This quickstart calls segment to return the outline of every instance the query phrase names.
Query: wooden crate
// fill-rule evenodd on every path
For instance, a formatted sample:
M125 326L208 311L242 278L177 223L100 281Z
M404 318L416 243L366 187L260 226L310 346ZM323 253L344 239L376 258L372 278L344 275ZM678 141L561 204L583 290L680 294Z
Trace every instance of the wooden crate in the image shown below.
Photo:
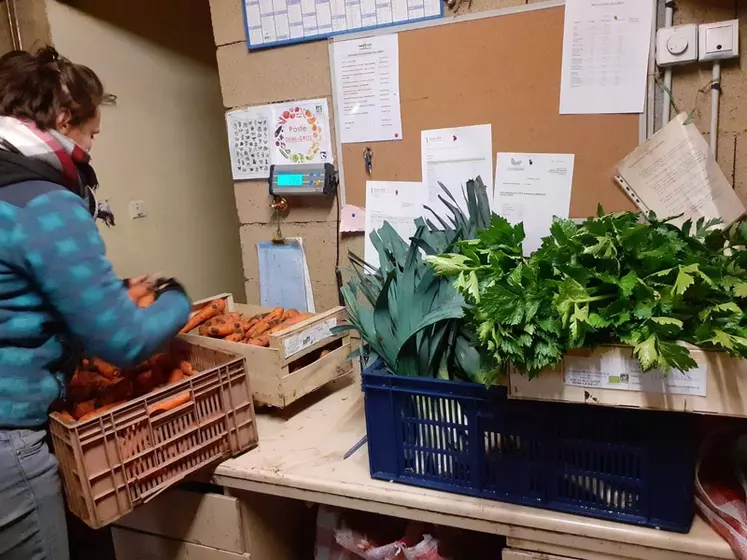
M575 351L568 353L557 369L543 371L532 380L514 370L510 374L510 398L583 403L610 406L679 411L739 417L747 417L747 360L738 360L722 352L706 351L692 346L688 347L698 367L685 373L674 371L665 376L655 371L642 374L629 346L613 345L600 347L597 351Z
M316 315L283 331L271 335L269 348L260 347L201 336L196 331L179 337L194 343L244 356L249 372L255 403L282 408L287 406L329 382L353 371L353 362L349 357L353 347L350 334L331 334L330 328L341 325L346 316L345 307L338 307ZM195 302L193 309L197 311L216 299L226 299L228 310L250 316L269 311L269 309L254 305L235 303L231 294L223 294ZM311 353L328 347L331 353L295 370L294 365L301 359Z

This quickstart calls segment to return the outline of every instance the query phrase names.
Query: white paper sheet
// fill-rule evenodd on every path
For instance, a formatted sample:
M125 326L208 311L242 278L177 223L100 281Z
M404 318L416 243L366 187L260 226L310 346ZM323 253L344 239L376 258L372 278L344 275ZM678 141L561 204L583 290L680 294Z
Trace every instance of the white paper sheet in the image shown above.
M335 82L335 93L338 104L339 120L341 124L340 137L342 143L353 143L398 140L402 138L399 79L398 36L394 34L349 41L334 41L333 46L333 58Z
M428 198L426 186L422 183L412 182L390 182L368 181L366 187L365 237L364 254L364 260L371 265L379 267L379 256L370 239L370 233L380 228L386 220L405 241L415 233L416 229L414 222L415 218L425 216L425 211L423 207Z
M434 130L421 131L421 160L423 181L428 191L428 204L436 214L445 218L450 215L448 208L439 201L438 196L446 196L438 182L445 186L456 200L460 208L466 212L467 206L463 192L463 188L469 180L481 177L487 188L489 200L493 197L492 128L490 124Z
M280 164L325 163L332 161L330 113L326 99L314 99L245 108L229 112L226 117L232 172L234 180L242 180L268 178L271 164Z
M269 142L271 114L268 106L262 106L228 112L226 116L227 129L233 180L244 180L269 177L270 163L270 140Z
M707 219L721 218L727 226L745 213L745 208L714 158L707 143L695 125L687 120L687 113L682 113L670 122L625 158L618 166L621 186L643 211L654 211L659 218L679 216L673 223L680 225L688 219L696 221L703 216Z
M646 85L653 18L653 3L649 0L567 0L565 4L565 20L561 79L560 114L637 113L643 112L646 93Z
M572 182L575 157L573 154L507 153L498 153L496 165L495 194L492 211L504 217L512 224L523 222L526 235L523 246L525 255L532 254L541 244L541 238L550 234L550 227L554 216L568 218L569 214Z

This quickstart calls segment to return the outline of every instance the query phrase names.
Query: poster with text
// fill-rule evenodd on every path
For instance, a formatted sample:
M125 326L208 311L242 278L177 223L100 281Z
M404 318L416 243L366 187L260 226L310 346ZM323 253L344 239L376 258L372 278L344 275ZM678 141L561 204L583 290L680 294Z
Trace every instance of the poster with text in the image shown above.
M326 99L318 99L276 104L272 104L273 121L271 142L271 162L276 165L289 164L324 163L332 162L330 121L328 104Z

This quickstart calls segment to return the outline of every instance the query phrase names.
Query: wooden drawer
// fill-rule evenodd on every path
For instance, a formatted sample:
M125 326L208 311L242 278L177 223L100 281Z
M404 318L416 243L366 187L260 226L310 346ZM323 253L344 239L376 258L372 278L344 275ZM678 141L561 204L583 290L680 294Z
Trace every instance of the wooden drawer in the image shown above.
M304 557L299 551L300 541L306 510L303 503L295 500L249 492L226 490L233 494L202 493L184 490L170 490L117 521L112 528L116 560L234 560L251 558L251 560L296 560Z
M207 546L177 540L114 526L111 531L114 545L116 560L248 560L252 558L248 553L238 553L221 550Z
M220 494L202 493L180 490L171 490L150 502L145 504L116 522L116 526L176 540L241 554L247 550L242 533L241 515L237 498Z

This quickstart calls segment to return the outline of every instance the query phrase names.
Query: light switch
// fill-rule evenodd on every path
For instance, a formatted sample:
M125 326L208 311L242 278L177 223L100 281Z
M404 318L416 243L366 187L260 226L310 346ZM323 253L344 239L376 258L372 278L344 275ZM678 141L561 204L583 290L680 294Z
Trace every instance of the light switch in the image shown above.
M140 200L133 200L129 202L129 210L131 219L137 219L146 217L147 214L145 209L145 205L144 201Z
M722 22L703 24L699 25L699 60L703 61L733 58L739 56L739 32L738 30L739 20L732 20Z

